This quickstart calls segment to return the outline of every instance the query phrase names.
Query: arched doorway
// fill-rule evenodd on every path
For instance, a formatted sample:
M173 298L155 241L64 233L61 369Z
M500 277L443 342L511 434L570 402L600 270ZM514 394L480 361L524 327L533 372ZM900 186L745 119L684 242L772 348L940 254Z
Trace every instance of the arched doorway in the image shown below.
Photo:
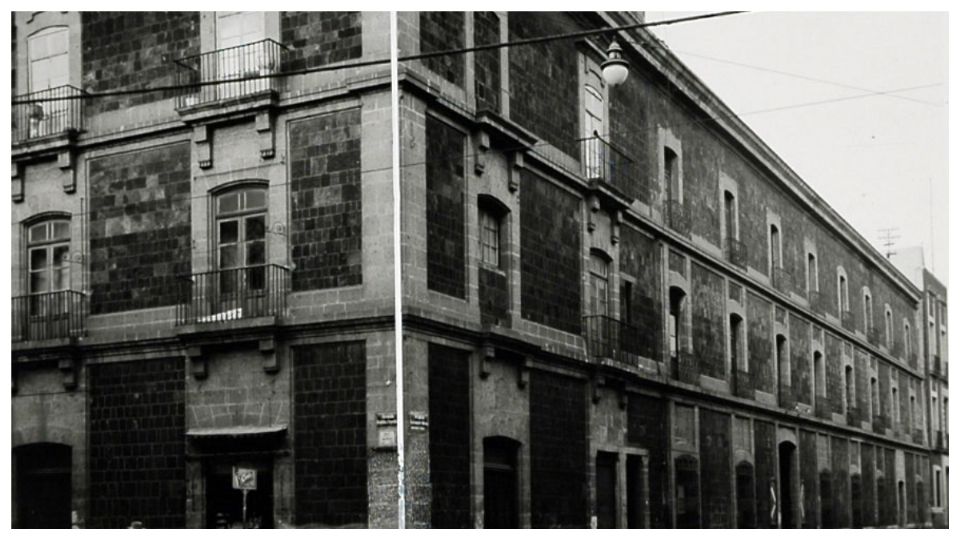
M519 528L519 478L517 465L520 443L510 438L494 436L485 438L483 442L484 452L484 528Z
M13 454L15 511L14 528L71 528L72 466L72 448L67 445L52 443L36 443L15 447Z
M796 484L796 480L794 472L795 468L796 452L796 448L795 444L789 441L780 442L778 449L779 453L780 486L779 493L779 502L781 521L781 528L796 528L795 511L795 504L794 489Z
M756 527L755 505L755 493L754 470L753 465L746 461L741 461L736 467L736 480L737 528L743 529Z
M906 498L904 481L900 480L897 485L898 511L897 510L898 520L898 525L903 528L906 524Z

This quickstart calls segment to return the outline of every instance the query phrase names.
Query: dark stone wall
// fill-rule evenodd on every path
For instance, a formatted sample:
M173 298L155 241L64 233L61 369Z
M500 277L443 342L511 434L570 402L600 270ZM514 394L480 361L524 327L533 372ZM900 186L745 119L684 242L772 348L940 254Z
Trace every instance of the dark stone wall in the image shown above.
M884 474L886 481L886 498L884 511L882 514L886 519L881 523L884 525L893 525L898 523L898 512L895 458L895 453L893 449L886 447L883 451L884 463Z
M661 281L660 251L657 242L652 238L628 226L621 226L620 261L620 271L629 275L636 280L633 285L629 317L624 311L624 307L621 303L621 320L627 320L638 330L640 343L640 355L659 360L661 323L662 319L662 303L660 299Z
M628 411L627 438L628 444L635 445L644 448L648 451L649 462L648 477L650 524L652 528L669 528L671 522L669 500L668 454L667 443L668 439L667 404L664 399L631 393L628 400Z
M191 264L190 197L191 183L189 143L184 142L91 159L88 163L90 207L90 247L91 312L97 314L178 304L184 282L177 277L190 273Z
M576 140L579 136L578 125L579 90L578 83L578 53L575 41L567 39L509 48L510 106L511 119L533 132L538 136L571 156L579 158L579 150ZM583 29L573 23L567 15L561 13L523 12L511 12L508 17L509 41L560 34Z
M142 521L146 528L181 528L185 526L186 499L184 387L185 381L184 364L180 358L89 365L89 484L90 504L87 524L88 528L125 528L134 520Z
M791 368L791 384L796 400L809 405L813 405L813 386L811 378L812 370L812 358L810 332L810 324L804 319L791 315L789 321Z
M82 87L92 93L177 85L177 65L170 60L200 54L199 12L130 11L126 12L82 12ZM86 100L84 106L87 114L123 109L176 96L175 90L160 92L150 92Z
M861 471L863 490L863 506L862 510L863 522L863 527L871 527L877 525L876 485L876 463L874 449L872 445L861 443Z
M521 178L521 213L520 217L521 237L521 305L523 318L572 333L579 333L581 325L581 231L580 200L562 189L524 169Z
M482 324L503 324L508 321L509 301L508 280L506 274L480 266L478 274L479 286L478 290L481 319Z
M893 412L891 400L891 369L889 365L883 362L878 362L878 384L881 397L880 403L882 415L886 418L886 425L892 425Z
M468 353L430 343L428 352L430 481L432 487L431 516L433 528L471 528L473 524L471 519L470 476L471 457L470 436L470 417L469 362Z
M461 48L465 47L465 13L454 11L422 11L419 16L420 34L420 52L423 54ZM465 54L451 54L427 58L423 60L425 66L448 81L462 88L465 82Z
M447 124L431 116L426 117L426 186L427 206L426 210L427 232L427 284L430 289L459 298L466 298L465 241L465 223L464 192L465 188L464 155L465 135Z
M749 371L753 374L754 389L772 393L776 390L774 377L773 362L774 352L773 347L771 309L771 302L748 292L747 297L747 310Z
M650 114L647 110L648 101L645 95L649 90L648 83L640 73L631 73L625 83L617 87L609 89L609 119L610 141L613 146L623 151L631 162L632 174L615 186L629 197L650 205L655 194L652 189L651 180L657 178L656 169L657 160L651 163L649 150L651 133Z
M533 528L581 528L586 526L587 506L587 488L586 469L587 451L585 387L582 381L561 375L535 370L530 373L530 456L531 478L531 518Z
M475 90L478 111L487 110L499 112L501 104L500 48L474 52ZM474 13L474 42L476 46L496 44L500 42L500 19L495 12L487 12L479 11Z
M734 528L734 515L731 502L731 468L730 415L700 408L700 437L702 508L702 524L704 528Z
M802 504L804 509L804 518L801 524L802 528L817 528L819 511L818 496L818 481L817 442L815 433L801 429L800 434L798 457L800 461L800 471L801 481L804 487Z
M724 281L722 277L695 263L691 267L691 288L692 332L693 352L699 364L699 370L701 374L720 379L726 379L724 321L725 311Z
M283 67L285 71L301 70L348 60L357 59L362 56L362 16L361 12L296 11L281 13L281 41L288 49L286 61Z
M770 514L772 503L770 492L770 483L776 479L777 469L777 450L774 424L764 421L754 420L754 436L756 473L757 528L777 528L777 523L775 519L771 519Z
M856 400L859 411L859 418L862 420L870 420L871 407L869 389L870 360L864 351L857 349L855 351L854 364Z
M295 121L289 123L291 201L290 242L295 269L292 274L292 286L295 291L341 287L360 284L362 280L362 216L360 139L361 135L360 108L354 108Z
M295 516L298 524L320 524L332 526L367 523L366 369L366 351L364 342L358 341L293 347L293 396L295 483Z
M837 527L849 527L851 523L849 484L849 471L848 440L831 436L831 467L833 475L832 482L834 493L833 499L834 503L834 513Z
M907 510L906 514L908 523L916 523L918 515L917 499L916 494L916 480L915 455L905 451L905 485L907 506Z

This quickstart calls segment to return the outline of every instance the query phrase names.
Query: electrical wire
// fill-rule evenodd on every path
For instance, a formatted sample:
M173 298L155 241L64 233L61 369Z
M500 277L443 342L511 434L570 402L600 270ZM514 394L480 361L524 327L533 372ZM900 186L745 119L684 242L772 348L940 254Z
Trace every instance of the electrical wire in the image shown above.
M389 64L390 58L385 58L322 66L265 74L261 74L208 81L199 81L187 84L169 85L146 88L119 90L92 93L84 92L76 95L42 98L15 99L11 105L21 105L55 101L87 99L133 95L157 92L170 92L226 84L235 84L241 82L284 77ZM745 13L741 11L727 11L628 25L610 27L503 42L403 56L398 58L398 62L405 62L502 48L578 38L618 32L626 30L679 24Z

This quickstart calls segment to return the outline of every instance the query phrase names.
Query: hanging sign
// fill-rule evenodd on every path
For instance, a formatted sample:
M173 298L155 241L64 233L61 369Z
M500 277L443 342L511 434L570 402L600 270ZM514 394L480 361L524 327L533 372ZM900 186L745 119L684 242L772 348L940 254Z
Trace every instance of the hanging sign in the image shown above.
M232 487L235 489L244 490L244 491L257 489L257 477L255 469L245 468L234 466L232 470Z

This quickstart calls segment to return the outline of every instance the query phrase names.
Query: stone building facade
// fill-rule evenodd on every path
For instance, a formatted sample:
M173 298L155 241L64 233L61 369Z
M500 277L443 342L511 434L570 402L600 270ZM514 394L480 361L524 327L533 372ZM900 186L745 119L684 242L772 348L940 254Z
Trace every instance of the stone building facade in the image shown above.
M243 492L232 488L232 475L236 469L256 470L257 488L247 493L248 524L264 527L323 526L393 527L397 524L397 466L395 441L379 436L395 417L393 252L389 66L323 70L332 66L389 56L388 13L328 12L215 13L181 12L21 12L13 18L14 105L12 210L14 526L125 527L138 520L147 528L232 526L242 521Z
M949 500L948 491L949 469L949 392L948 382L949 364L948 358L947 303L947 288L929 271L923 268L922 275L923 298L921 319L926 319L923 329L924 343L924 354L927 366L929 401L929 427L932 491L930 496L933 524L938 527L949 527Z
M406 426L407 526L428 527L920 527L932 524L932 445L923 398L928 368L920 352L923 295L813 191L648 31L631 30L422 59L401 65L400 86L405 407L417 422ZM631 13L399 13L399 46L401 56L638 23L643 15ZM599 70L614 35L631 67L623 85L607 87Z
M407 527L892 527L936 524L934 477L939 463L945 499L947 464L922 398L934 376L921 327L926 296L879 255L645 29L617 33L631 67L626 84L607 88L599 72L611 34L432 57L400 65L403 417L396 410L391 106L389 65L350 65L390 57L389 15L369 12L161 13L30 12L13 14L13 394L14 526L210 527L237 524L243 496L231 483L236 471L256 470L257 489L248 492L248 522L263 526L397 526L400 489ZM637 23L637 13L399 12L400 56ZM398 485L397 429L404 435L403 486Z

